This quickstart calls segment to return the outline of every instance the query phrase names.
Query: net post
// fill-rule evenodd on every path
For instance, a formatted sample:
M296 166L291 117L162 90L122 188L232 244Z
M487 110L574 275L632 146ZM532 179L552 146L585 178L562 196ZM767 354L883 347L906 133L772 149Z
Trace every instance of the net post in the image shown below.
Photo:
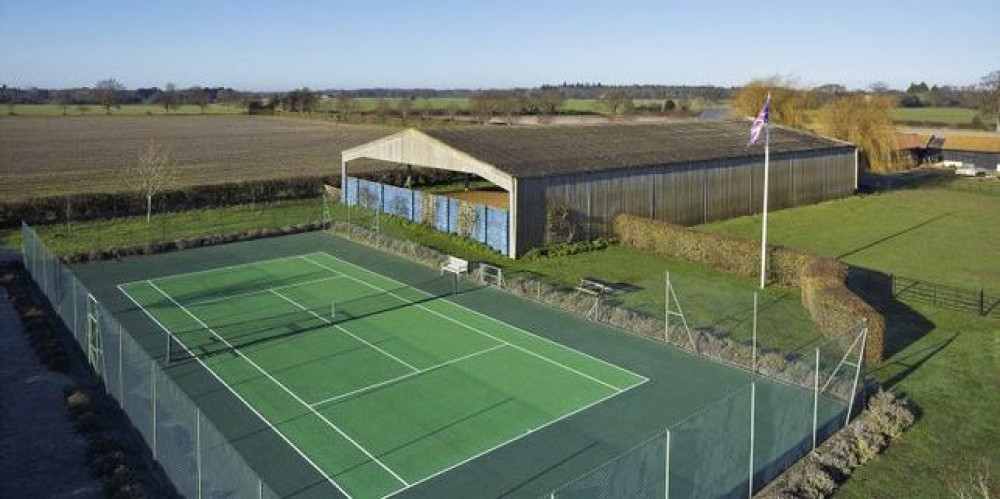
M752 497L754 488L754 469L755 425L755 408L756 384L754 381L751 385L750 416L750 436L748 476L748 497Z
M753 297L753 309L752 332L752 372L757 373L757 339L758 317L758 305L759 301L758 296L758 292L754 290Z
M665 439L665 491L664 495L665 499L669 499L670 491L670 459L671 437L671 433L669 429L667 429Z
M815 353L815 364L814 387L813 413L812 430L812 448L814 452L817 445L818 417L819 382L820 374L820 348L818 346Z

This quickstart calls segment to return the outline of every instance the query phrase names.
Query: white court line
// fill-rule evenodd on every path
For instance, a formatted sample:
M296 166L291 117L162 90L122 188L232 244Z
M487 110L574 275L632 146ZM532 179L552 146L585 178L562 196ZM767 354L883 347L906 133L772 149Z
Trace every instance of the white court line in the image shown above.
M358 278L345 274L348 278L382 292L395 297L442 318L460 325L470 330L516 349L547 362L565 369L609 388L618 393L624 390L597 378L525 348L508 342L472 326L429 308L421 304L403 297L393 292L382 288ZM303 255L302 258L316 265L330 270L336 272L336 270L314 261Z
M496 350L508 346L501 343L499 343L488 348L467 354L426 368L360 388L355 390L310 404L315 407L340 400L351 396L360 393L422 374L431 371Z
M545 337L536 334L514 325L450 300L444 299L442 301L460 309L513 329L531 337L544 341L560 348L588 358L617 370L639 378L645 382L649 381L648 377L643 376L605 360L567 346ZM399 285L414 289L430 297L435 297L431 293L376 272L330 254L321 252L315 252L299 256L316 264L307 257L313 255L320 255L325 256L372 275L382 278ZM347 274L324 266L330 270L349 277Z
M194 275L212 272L239 268L244 267L248 267L296 258L299 258L303 255L293 255L289 256L276 258L226 266L215 267L208 269L201 270L178 274L173 274L154 278L155 280L164 281ZM138 280L120 284L123 286L134 284L146 283L148 279L140 279ZM308 253L315 254L318 252Z
M220 383L224 386L263 422L267 427L271 429L299 455L334 486L338 490L350 498L350 494L301 450L272 423L259 412L202 360L196 355L152 314L123 288L124 284L119 284L118 289L141 310L150 319L168 335L174 338L188 353L193 358Z
M456 468L486 454L490 453L499 448L521 439L525 437L595 406L647 382L647 380L627 388L621 391L607 395L560 417L547 422L537 427L529 429L525 432L456 463L418 480L386 495L382 499L394 496L431 479Z
M379 347L357 336L341 326L337 324L333 324L333 326L360 342L390 358L410 369L410 370L418 373L419 369ZM316 313L273 289L270 292L295 306L321 320L327 324L332 324L332 321Z
M408 482L400 476L328 419L307 403L283 384L268 373L247 356L241 352L215 331L196 316L153 283L147 280L147 283L206 329L221 341L235 353L244 359L262 374L268 378L281 388L351 443L358 449L403 484L408 486Z
M250 296L267 293L272 290L292 288L330 280L343 278L346 276L340 275L330 276L301 282L299 283L285 285L262 289L243 293L221 296L209 299L202 300L189 303L187 306L194 306L237 298Z

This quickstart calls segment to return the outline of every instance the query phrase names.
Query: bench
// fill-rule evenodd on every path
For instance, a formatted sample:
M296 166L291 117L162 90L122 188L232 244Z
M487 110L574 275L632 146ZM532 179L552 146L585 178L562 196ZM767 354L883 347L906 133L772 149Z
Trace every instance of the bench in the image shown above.
M614 294L615 288L607 284L597 280L589 278L582 278L579 285L576 286L576 290L593 296L600 296L608 294Z
M446 261L442 264L440 269L442 275L446 272L455 274L456 276L461 274L468 273L469 269L469 262L466 260L452 256L448 256Z
M587 318L592 318L599 310L603 295L614 294L615 288L605 283L595 279L589 278L582 278L579 285L575 287L577 291L594 297L594 302L587 314Z

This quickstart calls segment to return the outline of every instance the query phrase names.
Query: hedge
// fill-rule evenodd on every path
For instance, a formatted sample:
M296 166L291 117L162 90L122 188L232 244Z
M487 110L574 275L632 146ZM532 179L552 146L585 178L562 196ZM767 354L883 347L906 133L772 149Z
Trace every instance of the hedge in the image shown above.
M171 212L281 200L310 198L321 195L324 184L341 187L340 174L323 176L307 176L201 185L169 190L156 195L152 201L156 212ZM111 192L107 193L83 193L35 198L17 202L0 202L0 228L18 228L22 221L32 225L103 219L142 215L146 214L146 199L136 192ZM352 173L353 177L394 185L403 185L408 174L412 176L414 186L454 182L465 178L465 174L452 172L416 168L408 172L404 169L388 169Z
M836 335L854 327L865 319L869 328L865 356L867 362L876 363L882 360L884 349L885 319L880 313L846 287L847 266L839 261L823 258L798 250L769 245L767 276L768 282L800 288L802 303L821 332L828 336ZM760 246L753 241L712 232L708 232L632 215L620 214L613 219L612 232L622 244L670 257L701 263L726 272L751 277L759 277Z

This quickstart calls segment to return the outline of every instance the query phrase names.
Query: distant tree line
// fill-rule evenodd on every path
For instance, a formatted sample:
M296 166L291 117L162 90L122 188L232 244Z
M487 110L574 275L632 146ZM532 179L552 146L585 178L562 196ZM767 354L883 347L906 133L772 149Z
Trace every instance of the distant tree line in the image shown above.
M46 89L30 87L24 89L9 87L5 85L0 86L0 102L9 108L16 105L49 104L61 106L64 114L68 114L69 108L75 106L82 112L86 112L90 106L97 106L108 112L123 105L147 104L162 106L166 112L175 111L180 105L197 105L203 113L210 104L217 103L232 106L246 107L250 95L227 87L207 87L193 86L186 89L179 89L172 83L167 83L163 89L156 87L129 89L113 77L96 82L94 86L62 89Z

